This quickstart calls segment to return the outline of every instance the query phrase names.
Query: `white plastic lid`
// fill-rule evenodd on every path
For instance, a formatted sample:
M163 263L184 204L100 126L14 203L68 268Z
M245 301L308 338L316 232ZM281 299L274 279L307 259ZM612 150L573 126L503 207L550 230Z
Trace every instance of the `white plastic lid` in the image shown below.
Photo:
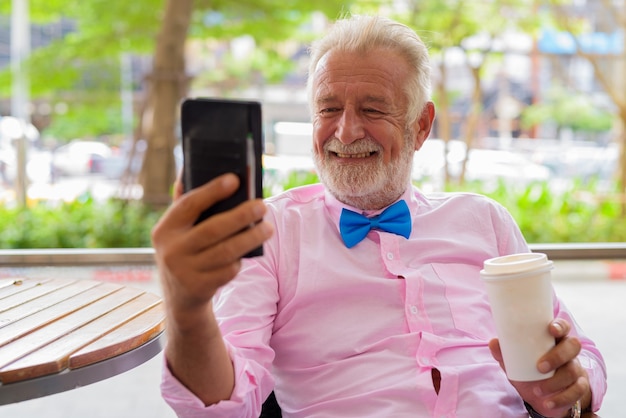
M552 262L548 260L546 254L540 253L518 253L489 259L484 262L484 268L480 274L487 275L515 274L532 270L552 267Z

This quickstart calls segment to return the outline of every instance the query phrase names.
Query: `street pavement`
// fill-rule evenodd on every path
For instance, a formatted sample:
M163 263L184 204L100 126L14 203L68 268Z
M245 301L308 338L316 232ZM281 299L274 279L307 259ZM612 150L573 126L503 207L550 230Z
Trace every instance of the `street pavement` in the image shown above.
M607 364L609 389L599 415L603 418L620 418L625 416L623 397L626 392L626 313L624 309L626 302L626 278L610 278L607 274L607 264L602 262L557 262L554 272L554 286L563 300L574 313L580 326L594 339L604 355ZM0 417L15 418L153 418L176 418L174 414L159 396L159 384L162 359L160 355L140 366L120 375L101 382L66 392L10 405L0 406ZM137 284L159 293L156 279Z

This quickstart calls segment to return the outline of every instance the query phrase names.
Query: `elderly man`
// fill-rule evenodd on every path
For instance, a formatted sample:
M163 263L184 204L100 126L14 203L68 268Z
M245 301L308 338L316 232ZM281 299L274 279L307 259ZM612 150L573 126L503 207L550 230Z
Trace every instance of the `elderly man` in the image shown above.
M468 194L423 195L410 181L413 156L429 135L436 112L430 98L430 74L427 50L413 30L381 17L353 17L338 21L324 38L313 45L308 85L313 125L313 153L321 184L294 189L263 201L250 201L194 226L198 214L237 189L237 178L228 174L181 196L179 183L175 201L152 232L167 310L168 341L161 393L180 417L258 417L262 403L273 389L285 417L527 417L529 412L535 416L562 417L579 415L578 409L598 410L606 389L606 371L600 352L578 327L566 307L554 295L554 320L548 328L558 343L536 365L541 372L556 371L552 378L534 382L510 382L503 370L491 312L478 274L485 259L529 250L515 222L503 207L485 197ZM241 261L241 256L264 242L264 256Z

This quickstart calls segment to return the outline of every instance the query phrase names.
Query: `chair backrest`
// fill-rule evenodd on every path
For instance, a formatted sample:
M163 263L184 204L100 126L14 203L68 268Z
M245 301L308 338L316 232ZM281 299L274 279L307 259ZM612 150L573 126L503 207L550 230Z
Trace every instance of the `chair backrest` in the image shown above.
M275 396L273 391L262 405L262 410L259 418L282 418L282 413L280 407L277 402Z

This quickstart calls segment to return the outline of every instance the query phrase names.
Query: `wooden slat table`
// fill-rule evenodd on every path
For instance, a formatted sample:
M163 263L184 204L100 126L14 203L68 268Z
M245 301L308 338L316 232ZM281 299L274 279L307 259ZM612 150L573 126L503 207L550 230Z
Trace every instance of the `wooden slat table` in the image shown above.
M129 370L149 360L162 350L164 342L164 311L161 298L155 294L123 285L96 281L60 279L39 280L16 278L2 278L0 282L0 405L26 400L72 389L102 380Z

